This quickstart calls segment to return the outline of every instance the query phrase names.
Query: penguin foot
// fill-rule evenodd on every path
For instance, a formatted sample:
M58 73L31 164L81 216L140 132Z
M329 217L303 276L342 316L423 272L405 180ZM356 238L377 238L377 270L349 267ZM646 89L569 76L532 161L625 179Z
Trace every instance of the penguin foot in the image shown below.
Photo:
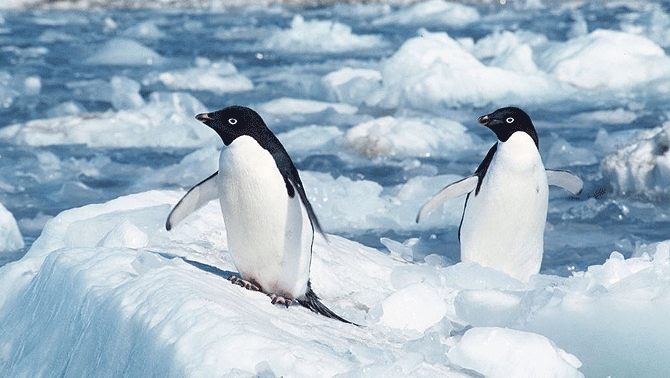
M237 276L232 275L229 279L230 282L237 285L252 291L260 291L260 287L252 282L243 279Z
M268 294L268 295L271 299L271 303L273 304L277 304L277 303L285 305L287 309L290 306L294 303L294 299L282 296L272 293Z

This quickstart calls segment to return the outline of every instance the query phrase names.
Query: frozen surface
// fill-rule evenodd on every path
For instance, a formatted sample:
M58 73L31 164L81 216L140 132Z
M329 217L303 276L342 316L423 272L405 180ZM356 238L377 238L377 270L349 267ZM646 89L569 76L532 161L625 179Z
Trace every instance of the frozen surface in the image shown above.
M408 4L334 4L293 8L299 0L266 6L202 0L80 0L38 3L29 0L0 3L0 200L18 226L23 241L0 255L0 314L0 325L18 332L0 335L0 376L84 376L98 368L115 375L158 376L210 376L223 370L233 376L478 376L496 373L538 375L514 363L499 365L498 355L517 361L531 355L546 361L539 370L598 377L667 376L670 211L668 146L670 17L667 2L550 2L541 0L474 3L431 1ZM169 234L161 229L168 211L182 192L216 171L221 141L193 115L235 104L246 105L258 110L293 158L331 244L317 239L312 275L315 289L332 309L366 328L348 328L295 307L288 310L271 307L265 297L236 288L224 280L232 271L217 205L210 205ZM542 271L526 285L494 270L459 262L458 231L464 198L449 201L417 225L414 220L420 205L447 184L473 173L496 138L476 122L478 116L509 104L523 107L535 121L545 166L577 173L587 184L579 197L551 188ZM499 346L509 342L522 345L509 351ZM241 342L251 346L243 355L236 351ZM485 336L491 348L475 350Z

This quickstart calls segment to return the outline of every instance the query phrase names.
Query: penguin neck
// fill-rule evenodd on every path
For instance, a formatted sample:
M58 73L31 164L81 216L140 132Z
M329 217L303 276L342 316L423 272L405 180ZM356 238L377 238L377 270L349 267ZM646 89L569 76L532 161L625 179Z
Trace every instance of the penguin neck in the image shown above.
M521 171L531 169L535 169L538 165L543 168L543 164L535 142L531 136L524 132L519 131L514 133L504 142L499 141L495 160L506 165L509 169Z

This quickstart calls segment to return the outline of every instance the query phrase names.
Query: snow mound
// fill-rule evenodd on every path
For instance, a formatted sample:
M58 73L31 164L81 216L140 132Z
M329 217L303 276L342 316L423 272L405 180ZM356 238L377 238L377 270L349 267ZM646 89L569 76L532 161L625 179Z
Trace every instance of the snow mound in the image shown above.
M143 81L143 85L150 85L159 82L173 90L184 90L209 91L216 94L231 93L251 90L254 86L250 79L239 73L234 65L228 62L212 62L205 58L197 58L195 62L196 67L183 70L154 73L147 76Z
M570 89L543 73L530 74L513 71L498 67L487 66L480 61L458 42L444 33L432 33L422 30L419 37L409 39L399 48L397 52L382 64L383 89L369 100L369 104L389 108L404 106L435 111L434 108L469 106L483 107L493 103L517 104L526 105L560 100L572 93Z
M480 19L480 15L475 8L454 2L449 2L442 0L431 0L419 3L386 16L381 17L373 21L373 25L383 25L396 24L405 25L436 26L461 27L465 26Z
M110 111L102 113L75 115L56 118L31 120L23 124L14 124L0 130L0 139L17 144L36 146L75 144L83 144L94 147L199 147L214 143L213 133L193 118L195 114L202 112L206 109L197 99L186 93L169 93L155 92L150 95L147 104L136 109L122 110L115 112Z
M424 157L452 155L456 152L471 149L474 145L473 138L467 133L467 129L460 123L444 119L434 118L423 120L411 118L396 118L387 116L359 124L349 129L344 136L345 146L363 156L370 158L385 156L402 158L407 157Z
M539 61L542 68L560 80L576 87L591 90L628 90L636 86L649 83L662 78L666 81L670 79L670 59L661 48L652 41L642 36L617 31L598 29L586 35L574 38L550 48L540 56ZM608 64L601 64L604 60Z
M266 49L293 52L329 52L333 53L371 48L378 48L386 43L380 36L372 35L356 35L351 32L350 26L336 22L315 20L307 21L300 15L295 15L289 29L275 31L261 43L261 47Z
M164 59L158 53L136 41L125 38L114 38L107 42L90 56L84 60L84 63L94 65L123 65L132 66L155 65L163 63Z
M615 152L605 157L601 164L601 170L604 177L608 180L614 191L620 194L643 198L651 200L667 197L670 193L670 122L665 122L663 126L641 131L627 145L620 148Z
M0 203L0 253L16 251L24 247L24 241L15 218L11 212L5 208L3 204Z
M452 362L463 367L474 370L490 378L504 378L513 377L517 378L584 377L584 375L577 370L581 365L580 361L574 356L557 347L549 340L543 336L510 329L482 327L468 330L457 345L449 351L449 356ZM520 364L510 363L512 361L524 361ZM493 360L491 356L497 356Z
M629 260L615 252L606 263L568 278L538 275L525 285L504 274L471 263L446 266L407 262L334 235L315 240L311 276L314 289L333 310L367 327L356 327L319 316L297 306L288 309L271 305L267 296L231 285L226 279L235 269L227 250L226 237L217 201L211 202L170 232L164 230L165 217L184 192L150 191L66 211L47 222L40 236L21 260L0 267L0 304L0 322L13 331L0 334L0 376L33 376L38 377L108 375L197 377L226 374L292 376L393 375L465 377L476 373L488 376L576 376L615 376L631 369L641 376L660 376L668 369L665 346L670 335L667 320L670 297L670 241L641 247ZM461 324L482 322L481 309L488 309L507 329L476 324L463 334ZM330 213L315 209L327 219Z

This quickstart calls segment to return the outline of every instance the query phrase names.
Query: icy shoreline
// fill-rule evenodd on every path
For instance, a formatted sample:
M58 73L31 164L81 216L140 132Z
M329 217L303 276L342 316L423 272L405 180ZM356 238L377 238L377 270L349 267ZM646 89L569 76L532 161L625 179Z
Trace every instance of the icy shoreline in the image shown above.
M641 248L638 256L626 260L615 252L605 264L567 278L537 274L527 285L498 272L468 264L444 265L428 256L425 263L409 263L393 253L387 254L332 235L328 244L319 238L315 246L312 278L314 289L331 308L366 327L358 328L321 317L297 306L288 309L272 306L264 295L241 289L224 279L235 269L227 255L223 226L217 203L213 201L170 233L162 229L166 214L182 193L171 191L150 191L65 211L47 223L42 234L23 259L0 268L0 286L10 289L0 293L0 324L14 331L1 334L0 369L1 376L30 376L34 377L103 375L154 376L318 376L374 376L379 374L466 377L468 369L493 377L610 376L659 376L670 367L663 355L670 333L666 320L670 310L670 241Z

